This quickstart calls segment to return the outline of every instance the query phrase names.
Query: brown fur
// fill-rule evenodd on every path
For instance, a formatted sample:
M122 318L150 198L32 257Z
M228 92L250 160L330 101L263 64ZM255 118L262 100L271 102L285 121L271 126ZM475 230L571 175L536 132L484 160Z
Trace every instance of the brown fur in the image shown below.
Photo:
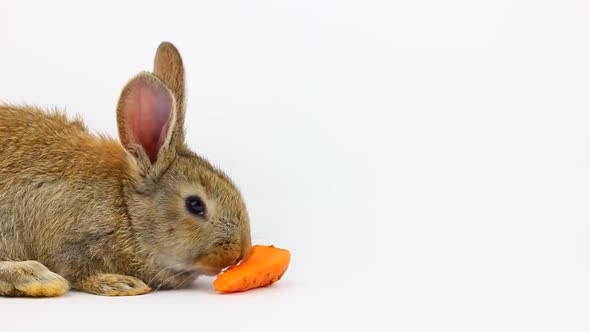
M120 141L90 134L80 119L69 120L65 114L55 111L50 112L27 106L0 105L0 295L17 296L57 296L66 292L70 284L76 289L100 295L133 295L145 293L152 289L185 287L199 274L214 274L246 255L251 245L248 215L240 193L226 175L189 150L184 141L184 114L185 110L184 69L179 53L172 44L163 42L158 49L155 61L155 73L141 73L130 81L122 91L117 111ZM155 161L151 161L142 149L129 140L123 113L129 88L140 81L170 92L174 104L170 132ZM184 198L195 194L203 199L208 209L207 217L194 216L186 210ZM35 268L23 269L32 264Z

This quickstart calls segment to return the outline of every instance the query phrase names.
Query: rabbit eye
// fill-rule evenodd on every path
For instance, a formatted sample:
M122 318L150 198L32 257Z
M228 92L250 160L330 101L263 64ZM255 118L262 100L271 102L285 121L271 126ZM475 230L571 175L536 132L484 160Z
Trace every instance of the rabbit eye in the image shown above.
M202 216L206 213L206 208L204 203L200 197L196 196L189 196L185 201L188 211L193 214Z

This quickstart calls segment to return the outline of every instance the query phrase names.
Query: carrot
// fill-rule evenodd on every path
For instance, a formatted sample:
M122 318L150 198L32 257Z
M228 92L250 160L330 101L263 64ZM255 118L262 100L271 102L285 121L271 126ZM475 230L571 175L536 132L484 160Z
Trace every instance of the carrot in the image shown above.
M230 267L217 276L213 284L216 291L223 293L241 292L260 287L268 286L281 279L288 267L290 260L290 252L285 249L280 249L273 246L256 245L251 248L249 255L238 264Z

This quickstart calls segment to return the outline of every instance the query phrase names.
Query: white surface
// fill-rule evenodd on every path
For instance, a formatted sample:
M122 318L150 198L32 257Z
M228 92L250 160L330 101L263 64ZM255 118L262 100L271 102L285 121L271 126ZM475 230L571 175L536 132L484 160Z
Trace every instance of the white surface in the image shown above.
M192 290L162 292L131 298L102 298L74 292L58 300L0 299L1 329L73 331L213 331L273 331L352 327L364 330L433 331L588 331L590 327L590 79L590 6L587 1L356 1L298 1L107 2L13 1L0 3L0 98L9 102L61 107L83 115L92 129L116 135L114 111L120 89L134 73L151 68L155 48L161 40L172 40L180 50L187 66L189 112L187 119L189 145L228 172L242 188L252 217L254 241L290 248L294 258L285 278L272 287L232 296L214 295L209 278L199 280Z

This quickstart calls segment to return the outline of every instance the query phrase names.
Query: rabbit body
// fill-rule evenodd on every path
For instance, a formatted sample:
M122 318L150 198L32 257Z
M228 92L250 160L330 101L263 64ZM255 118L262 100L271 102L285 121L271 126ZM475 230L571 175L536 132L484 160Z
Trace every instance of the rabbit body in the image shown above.
M141 73L130 81L122 92L117 111L120 140L91 134L79 118L69 119L64 113L10 105L0 106L0 296L55 296L64 294L70 287L100 295L134 295L146 293L152 289L186 287L200 274L213 275L242 258L250 248L249 220L241 195L230 179L222 172L189 150L184 141L184 70L179 53L171 43L162 43L157 51L154 73Z

